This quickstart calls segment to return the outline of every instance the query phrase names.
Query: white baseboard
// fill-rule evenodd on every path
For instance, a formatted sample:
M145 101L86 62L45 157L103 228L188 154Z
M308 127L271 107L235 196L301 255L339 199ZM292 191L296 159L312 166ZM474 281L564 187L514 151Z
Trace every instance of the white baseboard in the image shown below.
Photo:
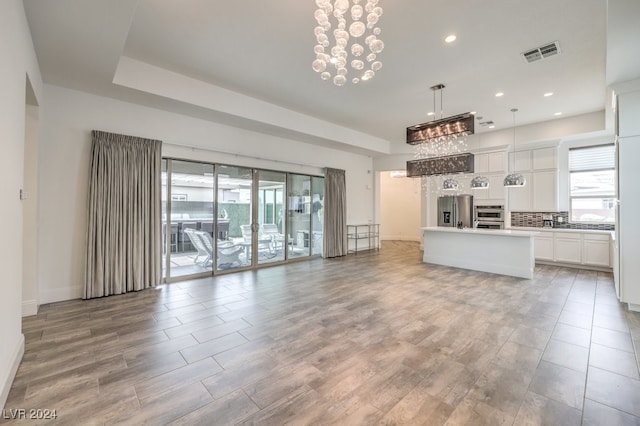
M396 235L381 235L380 239L383 241L410 241L419 242L422 240L421 236Z
M24 346L25 340L23 334L20 334L19 342L18 341L14 351L10 369L7 371L7 375L1 383L2 387L0 395L0 406L4 409L5 404L7 399L17 371L23 356L24 352Z
M628 303L628 307L629 311L638 312L640 312L640 305L636 304Z
M613 268L609 267L603 267L587 265L570 263L559 262L544 260L540 260L536 259L534 263L538 264L563 267L580 269L597 271L604 272L613 272Z
M79 285L73 286L58 288L40 288L39 298L41 304L53 303L57 302L77 299L82 298L83 292L83 288Z
M27 300L22 302L22 317L37 315L39 306L37 301L35 300Z

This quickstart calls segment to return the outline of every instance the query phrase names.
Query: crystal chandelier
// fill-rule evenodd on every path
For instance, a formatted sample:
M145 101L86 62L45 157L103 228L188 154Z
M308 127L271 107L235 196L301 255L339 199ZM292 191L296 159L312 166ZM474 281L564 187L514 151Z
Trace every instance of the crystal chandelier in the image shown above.
M378 38L381 32L380 28L376 26L383 12L382 8L377 5L379 0L316 0L317 9L314 15L318 25L314 30L317 42L314 48L316 58L311 65L314 71L318 72L323 80L333 80L334 85L341 86L345 85L348 80L349 72L352 76L351 81L354 84L371 79L382 67L382 62L377 59L377 55L385 48L382 40Z
M415 176L421 175L425 177L422 184L426 191L428 186L431 192L450 191L460 191L464 189L454 177L446 174L466 172L473 172L473 154L467 153L467 145L464 137L474 133L473 115L469 113L443 118L443 94L444 84L437 84L430 88L433 92L433 113L435 117L436 105L436 92L440 92L440 118L429 122L407 127L407 143L414 146L414 159L407 162L408 175Z

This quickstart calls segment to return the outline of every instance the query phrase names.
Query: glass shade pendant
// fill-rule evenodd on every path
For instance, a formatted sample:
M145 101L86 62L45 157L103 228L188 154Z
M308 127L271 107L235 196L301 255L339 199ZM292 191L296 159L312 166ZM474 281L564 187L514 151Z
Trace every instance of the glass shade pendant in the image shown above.
M503 183L504 187L522 187L526 185L526 180L524 176L520 173L512 172L507 175L504 179ZM514 163L515 168L515 147L516 143L515 130L515 115L518 109L514 108L510 110L513 114L513 141Z
M459 189L459 185L458 181L454 179L449 178L444 180L443 185L443 190L448 191L454 191Z
M510 173L504 178L504 182L503 183L505 187L520 187L525 186L526 182L526 180L522 174L516 173Z
M378 38L382 30L377 26L379 20L383 13L383 9L378 5L379 0L316 0L317 9L314 14L317 24L314 30L316 38L316 43L314 50L316 57L312 64L313 70L319 73L322 80L332 80L335 85L343 87L350 79L353 84L372 79L382 67L382 62L378 60L377 56L384 48L384 42ZM335 41L332 46L331 39Z
M487 177L483 176L477 176L472 179L472 180L470 185L472 189L488 189L489 187L489 181Z

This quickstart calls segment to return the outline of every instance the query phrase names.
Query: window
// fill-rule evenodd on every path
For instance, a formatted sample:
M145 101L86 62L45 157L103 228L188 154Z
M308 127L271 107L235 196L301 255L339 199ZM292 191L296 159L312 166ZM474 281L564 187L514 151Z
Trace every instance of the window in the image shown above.
M594 146L569 149L569 158L570 202L570 218L571 222L594 223L615 223L615 146L611 144Z

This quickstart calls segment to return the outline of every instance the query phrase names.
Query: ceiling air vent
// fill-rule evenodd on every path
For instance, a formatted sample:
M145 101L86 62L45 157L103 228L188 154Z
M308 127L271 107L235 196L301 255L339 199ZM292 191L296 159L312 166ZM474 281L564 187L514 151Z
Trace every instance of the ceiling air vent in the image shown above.
M560 50L559 43L556 41L524 52L523 51L522 55L524 59L527 63L533 62L559 54Z
M482 122L479 122L480 126L485 127L490 126L494 124L494 122L490 120Z

